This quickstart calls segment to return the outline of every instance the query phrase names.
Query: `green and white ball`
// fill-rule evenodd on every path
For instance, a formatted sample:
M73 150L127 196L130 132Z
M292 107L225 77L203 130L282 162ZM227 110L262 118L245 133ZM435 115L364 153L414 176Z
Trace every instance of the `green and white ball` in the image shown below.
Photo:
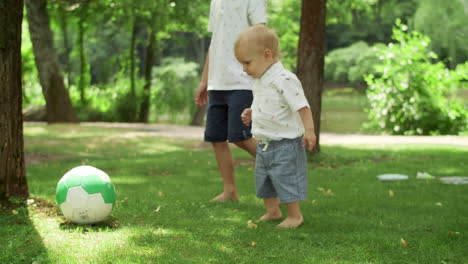
M113 208L116 196L114 184L112 184L109 176L103 171L91 166L80 166L72 169L65 174L60 180L57 185L56 192L56 200L65 218L75 223L82 224L90 224L99 222L105 220L110 214Z

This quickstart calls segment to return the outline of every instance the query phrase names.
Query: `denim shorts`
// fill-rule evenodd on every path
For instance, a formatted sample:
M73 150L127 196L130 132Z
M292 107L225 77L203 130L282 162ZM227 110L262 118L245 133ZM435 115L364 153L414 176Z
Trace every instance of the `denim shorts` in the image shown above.
M267 145L259 143L257 147L256 164L255 172L256 192L257 197L264 199L279 197L281 203L288 203L305 200L307 196L307 166L305 149L302 145L302 137L292 139L285 139L278 141L270 141Z
M230 142L237 142L252 138L251 127L244 125L241 119L241 114L245 108L250 108L252 103L253 98L252 91L248 90L232 90L228 91L209 91L208 97L207 116L205 133L204 138L206 142L223 142L227 140Z

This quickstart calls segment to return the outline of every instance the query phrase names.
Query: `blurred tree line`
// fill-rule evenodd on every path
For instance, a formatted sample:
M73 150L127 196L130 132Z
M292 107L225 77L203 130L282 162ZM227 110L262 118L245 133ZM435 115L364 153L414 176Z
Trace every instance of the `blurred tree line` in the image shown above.
M53 36L53 44L67 91L79 120L126 121L188 123L197 110L192 99L210 40L206 29L210 1L204 0L47 0L26 0L26 13L31 12L28 6L33 2L43 2ZM468 47L465 43L468 30L468 6L464 0L445 1L431 0L327 0L325 82L342 83L358 87L366 87L365 78L366 74L378 74L374 67L379 61L377 50L392 42L392 27L398 18L412 30L416 30L426 35L432 40L429 48L438 54L438 60L451 70L468 60ZM269 25L275 29L280 37L284 65L294 71L297 64L297 52L300 24L301 0L269 0ZM45 100L39 82L33 52L34 46L30 39L31 25L23 22L23 44L22 48L24 75L24 108L33 105L45 105Z

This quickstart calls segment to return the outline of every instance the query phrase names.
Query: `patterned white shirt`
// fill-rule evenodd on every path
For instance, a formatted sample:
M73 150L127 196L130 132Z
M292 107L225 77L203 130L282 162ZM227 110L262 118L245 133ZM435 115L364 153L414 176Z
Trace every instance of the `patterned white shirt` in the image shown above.
M212 0L211 3L208 27L208 31L212 32L212 36L209 53L208 90L252 90L253 79L243 72L243 67L236 59L234 53L234 44L240 32L253 25L267 22L266 0Z
M252 119L252 133L262 142L266 143L272 140L280 140L286 138L291 139L299 137L303 135L305 130L300 116L298 110L304 107L310 107L303 90L301 83L295 74L284 68L281 62L275 62L263 75L260 79L255 80L253 90Z

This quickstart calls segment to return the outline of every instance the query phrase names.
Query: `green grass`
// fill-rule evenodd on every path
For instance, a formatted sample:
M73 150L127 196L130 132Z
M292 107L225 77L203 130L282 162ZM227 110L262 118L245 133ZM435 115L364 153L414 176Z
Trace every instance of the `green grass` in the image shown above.
M212 203L206 202L220 191L221 184L212 151L193 141L148 137L134 131L74 126L57 125L45 127L25 127L25 144L28 160L27 173L31 195L55 202L55 185L65 172L78 165L87 164L100 168L108 173L116 187L118 198L111 220L97 225L75 225L66 222L49 208L31 206L13 211L3 208L0 214L0 263L461 263L468 263L468 185L445 185L436 180L416 180L416 171L424 171L436 176L468 176L467 147L421 145L376 147L372 146L322 146L321 154L309 157L309 199L301 204L306 223L296 230L277 230L274 223L258 223L258 229L247 229L247 221L257 219L263 212L262 201L254 196L253 164L246 153L234 148L234 158L239 161L236 171L240 202ZM401 173L410 175L410 180L402 182L379 182L375 177L382 173ZM334 195L325 195L321 188L332 191ZM410 248L403 247L399 241L403 238ZM394 192L393 198L389 194L389 189Z
M321 130L322 132L335 133L356 133L361 132L361 128L363 123L367 122L367 114L364 109L367 107L368 102L365 94L352 88L342 88L338 89L331 89L325 90L322 99Z

